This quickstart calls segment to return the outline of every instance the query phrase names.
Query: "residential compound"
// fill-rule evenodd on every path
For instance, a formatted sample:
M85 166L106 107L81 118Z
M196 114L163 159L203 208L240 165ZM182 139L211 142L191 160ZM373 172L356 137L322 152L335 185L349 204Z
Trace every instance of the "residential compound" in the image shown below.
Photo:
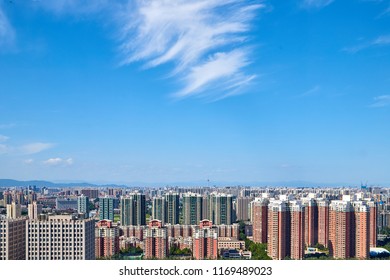
M245 237L253 242L266 244L268 256L273 259L305 259L313 247L321 247L328 257L336 259L369 259L371 250L377 246L378 233L390 227L390 188L312 188L226 187L222 188L210 187L189 188L181 187L149 188L88 188L40 189L27 187L0 190L0 260L24 259L31 260L75 260L109 258L135 248L146 259L164 259L178 254L177 258L198 259L237 258L251 258L252 253L245 246Z

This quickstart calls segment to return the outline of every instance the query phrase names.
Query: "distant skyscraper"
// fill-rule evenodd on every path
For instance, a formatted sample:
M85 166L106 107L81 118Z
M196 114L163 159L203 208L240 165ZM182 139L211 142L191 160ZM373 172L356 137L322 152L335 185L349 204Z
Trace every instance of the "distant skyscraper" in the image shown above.
M165 194L166 212L166 221L164 222L171 224L179 224L179 194L177 193L170 192Z
M114 199L115 198L106 196L107 197L100 197L99 200L99 219L102 220L109 220L114 221Z
M203 195L202 200L202 216L200 220L209 220L211 219L210 214L210 196L208 195Z
M12 219L16 219L20 217L21 217L21 205L16 203L17 202L12 202L12 203L7 205L7 218Z
M140 193L132 193L124 197L121 198L121 225L125 226L132 225L146 225L146 204L145 195Z
M269 203L268 199L258 199L252 202L251 203L251 211L252 215L251 219L253 227L253 242L260 243L267 243L267 236L268 214L268 205Z
M35 220L33 219L38 219L39 215L42 213L42 209L43 205L41 204L39 204L35 201L34 201L30 204L28 204L28 213L29 219Z
M157 220L150 221L148 226L145 230L144 234L145 234L144 240L145 248L144 253L146 259L156 258L157 259L163 259L167 257L169 253L168 249L168 245L167 228L163 227L161 221Z
M152 204L152 219L158 220L162 222L163 223L165 223L167 219L166 218L166 213L167 211L166 206L166 202L165 197L157 196L159 197L153 197Z
M218 252L218 229L212 226L212 222L208 220L202 220L200 223L199 228L196 229L193 235L193 255L194 259L200 260L207 259L216 259Z
M212 194L210 198L210 212L213 224L218 225L222 224L226 224L227 225L232 224L232 195L225 194L219 193L215 193L217 194Z
M95 258L109 257L119 253L119 228L113 225L113 222L108 220L100 220L95 226Z
M197 225L201 221L202 213L202 201L203 197L199 194L191 193L185 193L187 194L183 194L183 212L184 224L187 225Z
M83 194L85 196L89 197L91 199L95 199L99 197L99 190L97 189L83 189L81 190L81 194Z
M86 196L82 195L77 198L77 207L78 213L83 214L84 214L84 217L87 218L89 217L89 198Z
M237 220L240 221L246 221L250 219L249 212L249 205L253 199L253 197L238 197L236 201L237 207L236 206Z

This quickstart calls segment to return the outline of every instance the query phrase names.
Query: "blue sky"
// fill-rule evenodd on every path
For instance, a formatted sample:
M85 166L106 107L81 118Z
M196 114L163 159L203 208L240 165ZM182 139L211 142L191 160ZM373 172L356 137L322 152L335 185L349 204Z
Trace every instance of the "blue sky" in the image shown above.
M390 184L390 0L376 0L219 1L215 0L184 1L89 1L79 0L35 1L1 0L0 5L0 178L126 183L137 182L153 183L196 182L275 182L300 180L314 182L356 184L367 181L371 184Z

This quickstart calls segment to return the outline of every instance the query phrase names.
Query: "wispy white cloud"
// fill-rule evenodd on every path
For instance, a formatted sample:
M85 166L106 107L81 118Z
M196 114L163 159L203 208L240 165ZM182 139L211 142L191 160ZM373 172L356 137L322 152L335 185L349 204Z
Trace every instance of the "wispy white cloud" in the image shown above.
M319 85L315 85L315 86L306 91L296 97L305 97L312 96L316 94L320 91L321 87Z
M325 7L331 4L335 0L303 0L302 4L300 5L305 8L315 8L317 9Z
M73 165L73 159L71 158L66 159L57 157L58 158L50 158L46 160L43 162L45 165L52 166L68 166Z
M370 107L375 108L381 107L385 107L390 106L390 95L382 95L374 98L374 103L371 104Z
M0 135L0 142L6 142L9 138L9 137L2 135Z
M179 78L184 84L183 88L175 96L182 97L197 95L206 95L206 90L213 88L214 92L221 92L232 91L247 84L255 76L246 74L244 67L250 63L251 49L243 46L247 44L247 34L252 28L252 22L259 9L266 7L261 2L234 0L219 1L215 0L180 0L176 1L160 0L150 0L146 1L132 1L117 21L123 23L120 36L122 44L120 49L124 58L123 65L139 61L144 63L145 68L150 68L165 64L174 65L168 76Z
M21 153L26 154L26 155L39 153L43 151L51 148L55 146L54 145L53 143L47 143L38 142L34 143L30 143L22 146L18 149Z
M365 49L372 47L377 47L386 46L390 45L390 35L382 35L380 36L379 36L375 39L361 44L350 47L343 48L342 50L351 53L356 53Z
M34 163L34 159L27 159L23 160L23 163L27 165L31 165L30 164Z
M14 31L5 14L0 4L0 47L3 46L10 44L14 39Z

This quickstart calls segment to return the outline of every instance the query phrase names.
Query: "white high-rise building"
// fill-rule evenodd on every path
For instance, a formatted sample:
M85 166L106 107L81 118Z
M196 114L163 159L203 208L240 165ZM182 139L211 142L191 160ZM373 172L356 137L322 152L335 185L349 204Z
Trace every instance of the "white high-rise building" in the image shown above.
M17 202L12 202L11 204L7 204L7 218L12 219L16 219L21 217L21 205L16 203Z
M52 216L48 216L46 220L29 220L26 226L26 256L28 260L91 260L95 259L95 222L91 219L78 219L74 216L68 215L56 215Z
M28 205L28 215L29 219L38 219L39 216L42 212L42 208L43 206L35 201L33 203L29 204Z

